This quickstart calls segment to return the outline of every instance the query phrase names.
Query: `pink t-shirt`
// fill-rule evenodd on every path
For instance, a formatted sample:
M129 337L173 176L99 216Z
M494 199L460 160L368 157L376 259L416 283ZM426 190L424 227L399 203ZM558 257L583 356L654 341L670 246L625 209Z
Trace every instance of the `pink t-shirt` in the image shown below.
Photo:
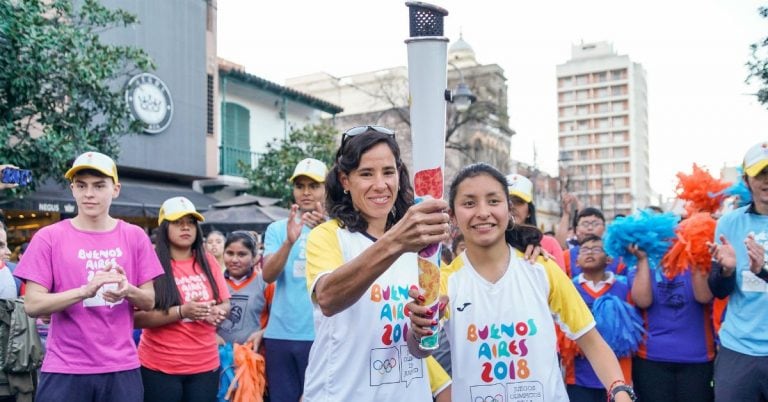
M141 286L164 272L148 237L143 230L137 226L118 220L114 229L104 232L83 231L74 227L69 219L40 229L33 238L22 260L14 271L14 275L24 280L34 282L46 288L53 294L84 286L95 273L102 270L110 263L115 263L124 268L128 281L135 286ZM101 296L102 288L96 296L74 304L62 311L52 315L47 342L47 349L42 367L42 372L76 374L95 374L137 369L139 365L136 348L132 338L133 322L133 307L126 299L115 304L107 303Z
M544 235L540 243L542 248L549 253L561 269L565 270L565 261L563 255L563 251L558 241L553 237L548 235Z
M143 367L169 374L195 374L213 370L220 366L216 335L216 327L205 322L185 319L159 327L144 329L139 346L139 358ZM194 258L184 260L172 260L172 268L174 277L183 302L188 302L197 297L202 301L214 301L213 288L202 270L196 263ZM229 300L230 296L223 274L212 254L206 253L206 258L216 283L221 301Z

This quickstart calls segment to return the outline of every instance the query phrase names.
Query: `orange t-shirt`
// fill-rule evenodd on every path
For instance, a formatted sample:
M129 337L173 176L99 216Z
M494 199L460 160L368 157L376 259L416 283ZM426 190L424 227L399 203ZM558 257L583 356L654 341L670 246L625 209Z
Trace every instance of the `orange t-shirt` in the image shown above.
M216 327L202 321L194 321L186 319L155 328L144 328L138 349L139 359L143 367L168 374L196 374L217 369L220 364L216 338ZM196 263L192 257L191 259L178 261L172 260L172 271L183 302L188 302L197 297L202 301L214 301L213 288L201 268ZM216 283L220 298L219 303L230 298L224 277L214 257L206 252L206 258ZM176 314L175 307L169 313Z

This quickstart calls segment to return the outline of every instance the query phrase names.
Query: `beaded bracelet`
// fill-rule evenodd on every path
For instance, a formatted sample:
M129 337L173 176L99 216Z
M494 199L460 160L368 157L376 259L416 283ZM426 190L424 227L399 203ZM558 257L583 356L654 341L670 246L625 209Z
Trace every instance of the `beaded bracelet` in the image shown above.
M609 399L615 386L621 384L626 384L624 380L618 379L620 380L615 380L615 381L611 383L608 389L607 395L609 396Z

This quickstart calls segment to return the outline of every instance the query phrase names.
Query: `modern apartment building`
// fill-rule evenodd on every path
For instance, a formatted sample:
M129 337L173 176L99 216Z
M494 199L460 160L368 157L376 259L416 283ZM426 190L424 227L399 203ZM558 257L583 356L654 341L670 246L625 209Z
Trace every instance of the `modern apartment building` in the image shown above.
M557 87L559 156L560 170L567 190L576 195L585 206L601 207L609 221L617 214L631 214L635 209L647 206L650 202L648 124L646 74L641 64L633 62L627 55L618 55L609 42L573 44L571 60L557 66Z

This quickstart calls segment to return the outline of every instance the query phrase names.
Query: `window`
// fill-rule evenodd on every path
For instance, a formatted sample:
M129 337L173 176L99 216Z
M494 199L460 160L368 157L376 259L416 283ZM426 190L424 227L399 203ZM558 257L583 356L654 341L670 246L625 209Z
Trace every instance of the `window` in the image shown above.
M581 106L580 105L577 109L577 115L587 115L589 112L589 107L585 105Z
M628 155L628 151L626 147L622 147L618 148L614 148L614 157L619 158L627 157Z
M615 86L611 87L611 92L612 96L620 96L624 94L625 94L625 86Z
M573 82L571 77L563 77L559 79L559 87L568 87L572 86L572 82Z
M613 102L611 106L613 112L619 112L627 110L626 106L626 102Z
M578 123L578 130L588 130L589 128L589 120L579 120Z
M612 71L611 72L611 79L615 81L624 79L624 72L627 70L614 70Z
M589 75L582 75L576 76L576 85L585 85L589 83L588 76Z
M584 100L588 99L589 95L589 91L587 90L578 90L576 94L576 99L579 100Z
M207 134L212 135L214 134L214 77L212 74L208 74L207 77Z
M610 111L609 103L605 102L606 103L602 103L596 104L595 108L597 113L606 113Z
M610 120L607 118L601 118L603 119L598 119L596 120L597 124L597 127L601 129L605 129L610 128Z
M582 135L578 137L578 145L589 145L589 139L587 135Z
M601 144L610 143L611 141L611 134L609 133L601 133L597 134L597 142Z
M574 100L574 93L572 92L565 92L561 94L561 101L564 102L569 102Z
M211 0L207 0L206 3L206 30L209 32L215 32L215 25L216 19L214 7Z
M607 97L608 95L608 89L607 87L603 87L595 90L595 96L596 98L600 98Z
M607 73L605 72L601 72L599 73L595 73L594 76L595 81L599 82L603 82L607 81Z
M560 109L561 114L560 115L565 117L566 116L572 116L574 113L574 107L564 107Z
M251 166L250 138L250 114L249 110L239 104L228 102L222 103L222 131L220 163L221 163L220 169L222 174L231 175L239 175L238 160Z
M609 149L605 148L598 150L598 155L599 159L605 159L609 158Z

